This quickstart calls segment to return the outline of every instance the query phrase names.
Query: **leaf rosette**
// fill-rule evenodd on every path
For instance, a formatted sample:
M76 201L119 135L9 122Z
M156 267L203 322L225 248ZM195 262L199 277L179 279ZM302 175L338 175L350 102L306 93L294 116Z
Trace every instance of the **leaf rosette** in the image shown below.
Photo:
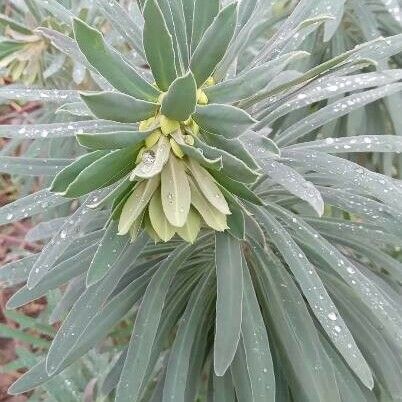
M135 129L122 132L77 135L78 142L90 151L61 171L53 181L51 189L68 197L79 197L96 189L117 184L107 198L96 204L98 208L112 201L112 218L119 221L118 230L120 235L130 234L133 241L143 227L155 241L169 241L176 233L188 242L195 242L202 225L220 232L230 228L231 212L235 208L238 217L244 207L238 199L238 195L248 193L247 186L255 181L260 175L257 164L238 138L257 122L244 110L228 104L209 102L206 90L215 86L213 74L217 65L221 61L234 34L238 9L234 3L224 8L203 28L204 32L192 54L185 54L175 47L162 11L156 1L148 0L144 6L144 20L143 41L145 53L154 81L151 85L122 56L108 45L100 32L78 19L74 21L75 38L81 51L93 68L114 87L114 91L81 93L81 99L95 117L120 123L138 124ZM260 201L250 192L249 201Z

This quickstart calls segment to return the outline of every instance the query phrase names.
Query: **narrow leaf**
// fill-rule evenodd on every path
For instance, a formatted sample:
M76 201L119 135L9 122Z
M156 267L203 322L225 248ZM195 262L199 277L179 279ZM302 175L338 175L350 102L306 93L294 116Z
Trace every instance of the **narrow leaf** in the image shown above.
M217 282L216 320L214 350L214 366L216 375L223 376L230 365L235 355L240 337L242 318L243 282L241 243L226 232L215 234L215 258Z

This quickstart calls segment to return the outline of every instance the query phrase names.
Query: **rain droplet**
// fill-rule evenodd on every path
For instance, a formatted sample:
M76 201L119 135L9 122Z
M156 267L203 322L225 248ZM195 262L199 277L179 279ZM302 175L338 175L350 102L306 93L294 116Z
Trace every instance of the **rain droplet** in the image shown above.
M332 321L336 321L337 320L337 316L335 312L332 312L328 314L328 318Z

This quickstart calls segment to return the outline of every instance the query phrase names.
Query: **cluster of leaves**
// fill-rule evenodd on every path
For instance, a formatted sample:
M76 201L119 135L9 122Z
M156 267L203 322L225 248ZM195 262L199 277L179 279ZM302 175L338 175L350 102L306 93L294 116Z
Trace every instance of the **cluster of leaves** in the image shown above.
M48 217L28 234L28 239L45 241L44 250L1 268L1 279L22 288L7 303L14 309L68 283L55 309L62 322L45 357L12 386L11 393L21 393L51 382L108 336L111 329L129 315L134 320L132 335L106 375L99 393L116 401L315 401L388 401L401 399L402 349L401 264L393 253L401 246L402 196L398 153L402 151L398 110L402 76L400 67L402 6L398 0L353 1L335 0L245 0L229 4L215 0L139 0L126 7L114 0L76 1L26 2L39 25L29 33L47 44L40 60L62 59L51 80L44 80L44 66L32 78L17 49L5 55L10 74L15 74L17 64L39 87L20 88L11 86L0 89L1 98L46 101L44 123L0 127L0 134L18 143L30 141L37 153L18 157L0 155L0 170L15 175L43 177L44 189L0 209L0 224L42 214ZM2 17L7 36L6 49L21 22ZM72 81L76 68L85 71L85 81Z

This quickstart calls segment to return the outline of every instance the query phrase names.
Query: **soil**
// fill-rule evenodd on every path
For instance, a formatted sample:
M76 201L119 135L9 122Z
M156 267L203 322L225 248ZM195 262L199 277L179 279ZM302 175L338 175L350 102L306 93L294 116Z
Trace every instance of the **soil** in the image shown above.
M24 239L25 235L31 226L28 220L9 225L0 227L0 267L7 263L18 259L27 252L34 252L40 250L40 245L28 243ZM38 104L28 104L22 107L12 103L10 106L0 106L0 124L8 124L17 123L19 118L38 108ZM10 396L6 393L8 388L19 376L23 375L21 371L2 373L0 369L0 402L22 402L27 400L27 396ZM0 178L0 207L5 205L15 200L17 196L17 190L8 176L1 175ZM0 368L15 359L15 348L19 345L18 341L11 339L0 338ZM17 289L6 289L2 288L0 283L0 322L16 329L17 324L8 319L4 316L5 306L8 300ZM41 300L29 304L20 309L22 313L32 316L37 316L43 309L45 305L45 300ZM0 150L5 145L6 141L0 137Z

